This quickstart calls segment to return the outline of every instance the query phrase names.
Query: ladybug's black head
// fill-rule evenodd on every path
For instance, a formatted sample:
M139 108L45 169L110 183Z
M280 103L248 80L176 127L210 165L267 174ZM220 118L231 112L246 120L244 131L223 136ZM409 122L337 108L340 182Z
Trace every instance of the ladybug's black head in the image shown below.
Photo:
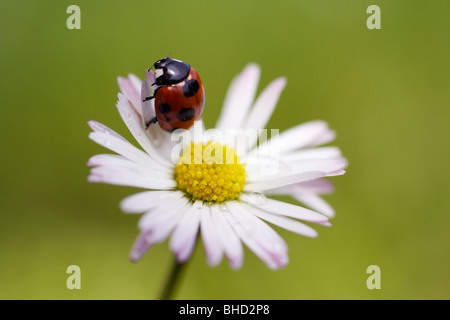
M165 66L173 61L171 58L167 57L166 57L162 59L161 59L154 63L155 70L156 69L161 69L165 67Z
M154 63L155 71L155 84L161 86L165 86L175 84L181 82L186 79L189 74L190 70L190 66L186 63L182 61L166 57L161 59Z

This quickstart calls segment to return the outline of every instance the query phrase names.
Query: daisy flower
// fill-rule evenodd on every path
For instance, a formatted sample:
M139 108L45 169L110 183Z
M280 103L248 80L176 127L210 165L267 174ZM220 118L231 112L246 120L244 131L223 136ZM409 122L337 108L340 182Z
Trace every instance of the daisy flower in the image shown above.
M283 268L288 262L288 248L284 240L270 225L274 225L307 237L316 237L317 233L309 224L330 226L328 219L334 215L334 210L319 196L332 191L333 187L324 177L343 175L346 162L337 147L317 147L335 139L335 134L324 121L313 121L301 124L263 141L256 135L249 136L245 148L239 148L234 144L235 138L244 132L262 132L273 113L280 95L286 84L286 79L282 77L271 82L259 96L255 98L260 72L258 65L250 64L232 81L216 126L216 132L234 132L222 139L212 138L206 134L197 140L195 132L207 133L199 120L188 132L194 136L190 141L183 141L183 148L175 152L177 144L170 133L163 131L156 122L146 129L143 120L143 113L154 113L153 100L142 102L153 91L154 73L149 70L144 81L131 74L127 78L119 77L118 82L121 91L118 95L117 108L128 128L142 149L136 147L116 132L97 121L88 121L92 131L89 136L93 141L117 154L98 154L89 159L88 165L93 167L87 181L106 183L147 189L127 197L121 203L122 210L127 213L144 213L139 221L139 234L130 252L130 259L137 262L154 245L170 238L169 245L179 263L185 262L190 258L198 236L200 234L207 261L212 266L219 264L224 255L232 268L237 269L242 266L244 258L243 243L271 269ZM308 208L272 199L270 195L290 195ZM215 160L196 156L195 149L204 155L208 149L215 149ZM269 174L262 169L275 162L278 169Z

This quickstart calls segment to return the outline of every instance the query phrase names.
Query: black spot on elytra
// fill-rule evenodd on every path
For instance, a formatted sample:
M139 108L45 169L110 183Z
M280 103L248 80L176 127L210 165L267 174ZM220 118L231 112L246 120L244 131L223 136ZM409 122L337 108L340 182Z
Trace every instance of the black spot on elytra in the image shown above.
M170 122L170 118L166 116L164 119L165 122Z
M158 108L159 112L163 114L168 113L171 111L171 108L169 104L161 103L159 105L158 103Z
M182 90L183 90L183 92L184 96L188 97L192 97L194 94L198 92L199 88L199 84L197 80L193 79L188 79L184 81L186 82L185 83Z
M177 116L178 120L183 121L188 121L194 118L195 116L195 109L193 108L182 108L178 114Z

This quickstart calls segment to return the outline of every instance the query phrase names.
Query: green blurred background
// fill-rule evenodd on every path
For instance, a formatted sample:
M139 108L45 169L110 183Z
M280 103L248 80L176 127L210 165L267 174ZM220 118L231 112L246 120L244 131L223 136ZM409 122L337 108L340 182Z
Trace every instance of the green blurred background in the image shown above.
M132 265L127 255L137 234L138 215L122 215L118 205L121 199L137 191L132 188L86 183L88 157L107 151L88 139L87 120L96 119L131 139L114 105L118 88L115 77L133 72L142 78L146 69L156 60L168 54L188 62L201 73L207 94L204 121L209 128L216 122L229 82L248 62L256 62L263 68L259 92L273 79L283 75L289 80L268 127L283 130L305 121L324 118L339 135L334 144L340 146L350 163L346 176L332 179L337 187L335 193L326 197L336 210L332 228L317 227L320 235L317 239L308 239L277 228L289 246L290 264L283 270L271 271L246 248L243 269L232 271L225 260L215 269L207 265L202 248L198 247L184 274L184 280L175 297L182 299L450 299L449 137L450 1L333 1L91 1L0 1L0 147L0 299L157 299L172 259L167 242L152 248L142 261ZM381 31L366 28L367 7L375 3L381 7ZM66 29L67 7L73 3L81 7L81 30ZM68 290L66 268L73 263L81 267L81 290ZM377 264L381 269L381 290L368 290L366 267Z

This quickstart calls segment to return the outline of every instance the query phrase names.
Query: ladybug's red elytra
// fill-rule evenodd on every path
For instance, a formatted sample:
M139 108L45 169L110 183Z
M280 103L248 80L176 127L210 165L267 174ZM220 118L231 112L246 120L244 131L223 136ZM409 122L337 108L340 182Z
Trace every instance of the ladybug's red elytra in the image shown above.
M188 129L193 125L195 120L200 118L204 109L205 95L203 85L198 73L188 64L182 61L166 57L157 61L151 66L155 68L155 84L157 87L154 92L153 96L147 97L143 100L144 102L155 98L154 104L156 116L145 123L147 127L151 124L157 122L164 131L172 132L177 129Z

